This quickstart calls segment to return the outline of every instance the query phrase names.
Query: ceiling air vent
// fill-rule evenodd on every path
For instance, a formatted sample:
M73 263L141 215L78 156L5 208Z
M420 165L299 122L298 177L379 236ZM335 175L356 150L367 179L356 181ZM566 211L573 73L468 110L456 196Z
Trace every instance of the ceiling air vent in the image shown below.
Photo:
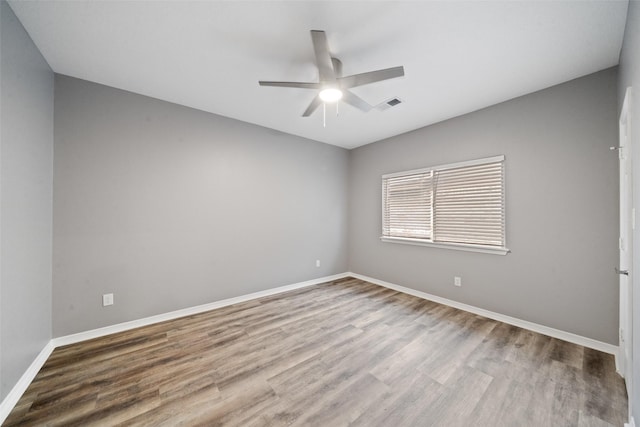
M403 101L398 98L392 98L390 99L385 101L375 106L377 107L374 107L380 111L383 111L402 103L402 102Z

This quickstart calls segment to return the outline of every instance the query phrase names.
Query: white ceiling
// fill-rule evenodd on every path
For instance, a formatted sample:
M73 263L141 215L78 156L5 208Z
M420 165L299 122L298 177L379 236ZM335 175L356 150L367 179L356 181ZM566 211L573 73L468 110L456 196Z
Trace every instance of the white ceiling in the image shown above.
M567 1L413 1L365 2L343 1L69 1L47 0L26 1L10 0L10 5L55 72L123 89L339 146L353 148L441 121L616 65L622 43L627 7L627 0ZM326 30L332 55L342 60L344 76L403 64L406 76L357 88L352 91L373 105L398 96L404 103L387 110L365 113L342 103L338 118L332 105L327 107L327 127L322 126L322 108L306 119L300 116L316 93L305 89L259 87L257 80L317 81L310 33L311 29Z

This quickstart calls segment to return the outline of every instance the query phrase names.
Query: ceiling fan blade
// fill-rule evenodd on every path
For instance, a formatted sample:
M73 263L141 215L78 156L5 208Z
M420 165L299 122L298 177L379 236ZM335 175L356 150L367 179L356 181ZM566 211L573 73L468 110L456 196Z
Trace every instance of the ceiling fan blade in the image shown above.
M321 86L317 83L295 82L266 81L258 81L259 85L262 86L285 87L299 88L308 89L317 89Z
M316 59L316 63L319 71L319 78L321 82L334 82L336 79L326 36L325 31L311 30L311 35Z
M302 117L307 117L311 115L318 107L322 102L322 101L318 95L316 95L316 96L309 105L303 114Z
M378 70L339 78L339 83L342 88L350 88L364 85L380 81L404 76L404 70L403 66L399 66L386 69Z
M359 109L364 112L369 112L372 108L372 106L358 96L347 90L342 90L343 94L341 100Z

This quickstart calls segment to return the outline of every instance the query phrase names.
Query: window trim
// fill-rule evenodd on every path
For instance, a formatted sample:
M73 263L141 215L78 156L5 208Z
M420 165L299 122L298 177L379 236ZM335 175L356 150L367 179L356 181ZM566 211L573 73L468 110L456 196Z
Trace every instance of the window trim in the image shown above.
M501 255L505 255L511 251L505 247L500 247L454 243L433 242L421 239L398 237L380 236L380 241L388 243L394 243L440 248L463 251L483 253Z
M500 255L505 255L510 252L506 244L506 234L504 237L505 241L505 245L501 247L485 245L447 242L434 242L430 240L415 238L386 236L382 235L380 238L381 242L395 243L449 249ZM431 172L492 163L503 162L506 160L504 155L446 164L386 174L382 174L382 183L386 178L391 178ZM381 209L383 223L385 208L384 184L381 187ZM503 192L506 192L506 184L503 180ZM432 197L432 210L433 208L434 197ZM431 217L433 222L433 211Z

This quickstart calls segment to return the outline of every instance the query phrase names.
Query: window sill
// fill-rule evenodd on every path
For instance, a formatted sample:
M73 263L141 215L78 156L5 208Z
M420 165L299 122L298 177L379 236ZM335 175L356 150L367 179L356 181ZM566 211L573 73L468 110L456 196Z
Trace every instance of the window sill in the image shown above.
M384 236L380 237L381 241L391 243L396 243L414 245L432 247L454 250L466 251L501 255L505 255L511 251L506 248L501 248L489 246L474 245L451 243L438 243L427 241L420 239L393 237L387 237Z

